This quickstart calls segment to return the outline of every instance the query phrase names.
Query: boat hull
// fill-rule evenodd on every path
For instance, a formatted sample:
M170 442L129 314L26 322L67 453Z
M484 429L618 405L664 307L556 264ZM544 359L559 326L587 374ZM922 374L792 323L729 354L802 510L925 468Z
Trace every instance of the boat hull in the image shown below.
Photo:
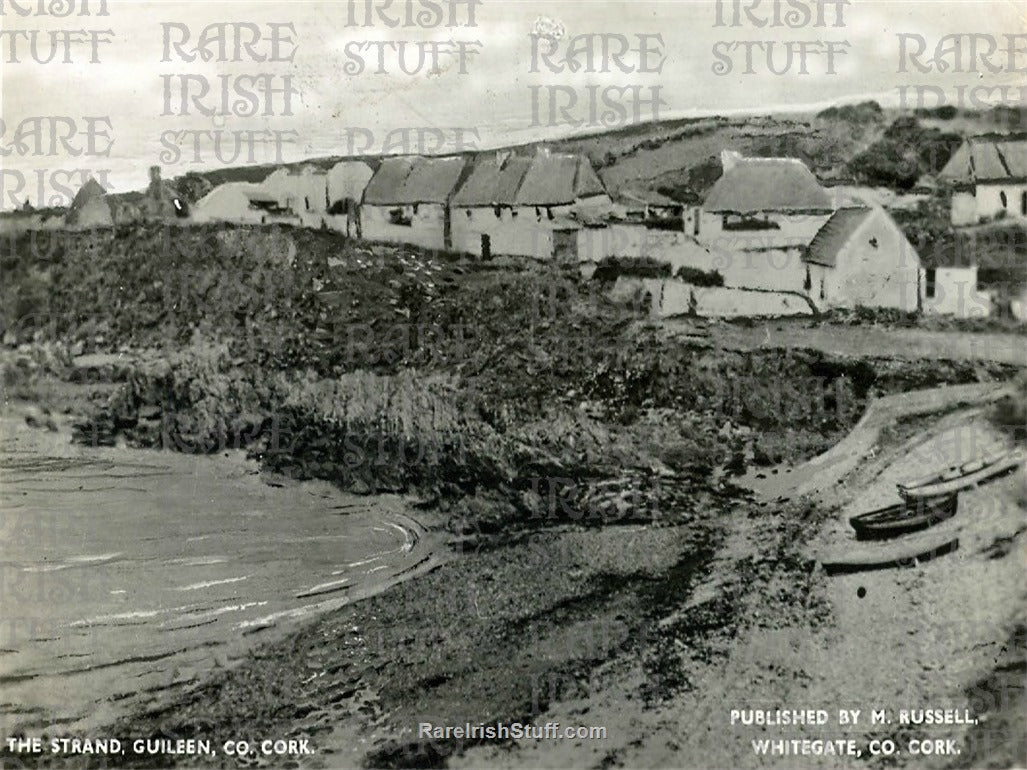
M909 484L898 484L899 495L906 501L915 501L952 495L990 480L1012 472L1022 464L1027 457L1022 450L1017 450L987 462L973 470L954 473L952 469L932 477ZM960 468L974 467L968 463Z
M849 522L855 531L858 540L881 540L926 529L953 516L958 509L958 494L904 502L872 511L850 518Z
M840 575L876 570L903 568L911 568L959 550L959 538L949 534L937 533L922 533L888 544L867 544L855 547L849 546L843 552L826 554L820 558L820 562L829 576Z

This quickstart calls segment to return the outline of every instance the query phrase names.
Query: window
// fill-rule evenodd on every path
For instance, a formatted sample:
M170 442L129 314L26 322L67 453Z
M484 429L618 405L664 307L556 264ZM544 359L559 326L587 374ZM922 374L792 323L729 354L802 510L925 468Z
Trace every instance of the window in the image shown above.
M780 229L780 225L776 222L770 220L766 217L761 218L751 215L724 215L722 228L725 230L769 230Z
M501 218L501 206L497 204L498 205L494 205L494 214L496 218Z
M472 218L472 213L471 209L467 209L466 212L466 216L468 219Z
M1008 208L1008 201L1007 196L1005 191L1000 191L1000 196L999 194L1001 204L1004 209Z
M412 217L405 212L403 208L397 208L389 211L389 220L390 224L409 227L412 226Z
M820 289L819 296L821 300L826 299L825 280L823 277L820 282Z
M548 220L552 222L555 218L551 207L547 207L546 211Z
M878 239L876 237L872 237L869 241L869 245L876 249L879 245Z
M519 212L515 209L511 209L511 218L517 218Z
M1021 199L1020 203L1021 215L1027 216L1027 191L1021 193Z
M309 197L305 197L304 199L305 205L305 210L309 211L310 209L310 202Z
M934 298L936 295L936 268L929 268L926 270L925 285L925 298Z
M812 282L810 270L809 266L807 264L805 272L805 278L803 286L804 290L809 291L812 287Z

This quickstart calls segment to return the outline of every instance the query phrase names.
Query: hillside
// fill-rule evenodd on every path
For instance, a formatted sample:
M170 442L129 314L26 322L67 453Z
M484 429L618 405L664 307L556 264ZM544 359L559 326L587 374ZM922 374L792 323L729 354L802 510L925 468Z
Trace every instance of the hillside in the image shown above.
M507 148L519 153L529 153L544 145L556 151L586 154L609 189L614 192L626 186L663 192L687 203L696 203L718 176L720 150L729 149L751 156L788 156L802 158L823 181L852 180L907 190L922 174L937 171L957 143L957 137L1004 129L1017 130L1027 122L1020 112L996 108L990 112L931 110L908 111L886 110L873 102L829 108L816 114L789 114L691 118L630 125L608 131L541 143L530 143ZM197 174L215 185L231 181L259 182L275 168L272 164L221 169ZM285 165L296 168L307 163L326 169L344 158L329 156ZM376 165L379 158L360 158Z

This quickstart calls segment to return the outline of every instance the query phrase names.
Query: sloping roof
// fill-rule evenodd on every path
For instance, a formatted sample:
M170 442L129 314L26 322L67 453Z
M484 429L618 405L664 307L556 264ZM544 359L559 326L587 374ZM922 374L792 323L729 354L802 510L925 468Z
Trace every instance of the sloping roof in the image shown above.
M410 173L415 159L411 157L385 158L378 169L369 181L364 193L364 203L383 204L396 203L404 181Z
M573 203L576 199L605 194L605 188L586 158L577 155L539 152L533 159L518 190L515 202L520 205L557 205Z
M752 213L764 211L794 211L829 210L833 208L830 197L809 169L799 159L785 158L742 158L719 178L707 195L703 209L712 212Z
M106 192L103 187L99 184L95 178L90 177L80 188L74 197L68 211L76 211L80 209L92 200L105 198Z
M423 157L411 158L387 158L368 183L364 196L364 202L377 205L431 203L446 203L461 177L468 162L462 157L431 158Z
M453 198L453 205L467 206L510 205L515 203L518 190L532 162L531 157L519 156L511 156L502 163L496 156L485 156L476 161L470 175Z
M642 204L655 207L678 208L682 208L684 204L673 199L656 191L640 187L624 187L619 190L616 196L618 200L626 202L630 205L637 205Z
M213 188L195 203L195 208L199 210L223 200L251 200L250 194L260 191L259 185L249 182L227 182Z
M327 169L308 163L300 167L291 166L287 168L287 173L294 176L305 175L323 175L327 174Z
M363 161L349 160L337 163L327 172L328 176L327 182L329 195L333 202L344 199L360 200L373 173L371 166Z
M837 263L837 256L860 226L874 213L874 209L864 208L845 208L837 211L821 228L810 244L804 257L806 261L830 267L835 267Z
M419 158L404 182L400 192L401 198L400 203L444 203L449 200L461 177L468 162L464 157L450 157L448 158Z
M951 181L969 183L984 181L1006 181L1027 179L1027 137L986 135L977 137L970 137L959 147L939 174L939 178Z

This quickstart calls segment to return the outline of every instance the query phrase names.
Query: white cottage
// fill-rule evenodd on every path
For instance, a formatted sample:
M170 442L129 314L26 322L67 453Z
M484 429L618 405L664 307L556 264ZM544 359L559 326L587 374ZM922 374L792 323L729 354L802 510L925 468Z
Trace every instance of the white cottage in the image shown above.
M373 174L371 167L363 161L341 161L327 171L327 193L329 204L329 210L335 213L343 213L349 211L355 211Z
M802 279L802 289L819 309L865 307L894 308L905 311L916 311L920 305L922 266L918 254L895 221L880 207L868 208L844 208L834 213L817 234L803 255L805 267Z
M74 197L65 217L65 223L67 227L74 229L111 226L114 221L111 205L106 192L97 180L91 177L83 184Z
M326 216L330 205L328 189L328 175L325 170L309 164L299 168L279 168L268 176L261 185L260 193L276 200L278 209L288 212L299 219L300 224L312 227L321 227L327 224Z
M465 175L467 160L462 157L426 157L404 156L386 158L368 182L360 208L361 232L364 239L400 243L407 243L431 249L451 249L450 224L450 200Z
M540 149L533 157L498 153L479 157L470 174L452 200L453 248L487 258L493 254L527 256L543 259L561 257L576 260L579 224L573 217L580 212L608 210L612 203L602 183L586 158L577 155L553 153Z
M992 313L992 300L989 292L981 290L978 285L978 267L971 252L960 247L963 241L955 241L955 247L940 254L930 254L924 261L921 282L921 307L924 315L946 315L962 318L985 317Z
M1027 136L985 135L966 139L939 174L939 181L952 187L951 220L954 226L974 225L984 221L1005 218L1027 220Z
M262 190L260 185L248 182L227 182L216 187L194 204L191 210L191 218L196 223L215 222L227 222L259 224L262 220L262 211L251 204L251 196Z
M804 269L802 258L804 251L836 210L831 197L801 160L790 158L746 158L734 151L723 151L722 156L723 174L709 191L702 206L687 219L686 227L696 239L724 257L727 263L721 269L726 285L745 288L785 290L795 290L794 276Z

